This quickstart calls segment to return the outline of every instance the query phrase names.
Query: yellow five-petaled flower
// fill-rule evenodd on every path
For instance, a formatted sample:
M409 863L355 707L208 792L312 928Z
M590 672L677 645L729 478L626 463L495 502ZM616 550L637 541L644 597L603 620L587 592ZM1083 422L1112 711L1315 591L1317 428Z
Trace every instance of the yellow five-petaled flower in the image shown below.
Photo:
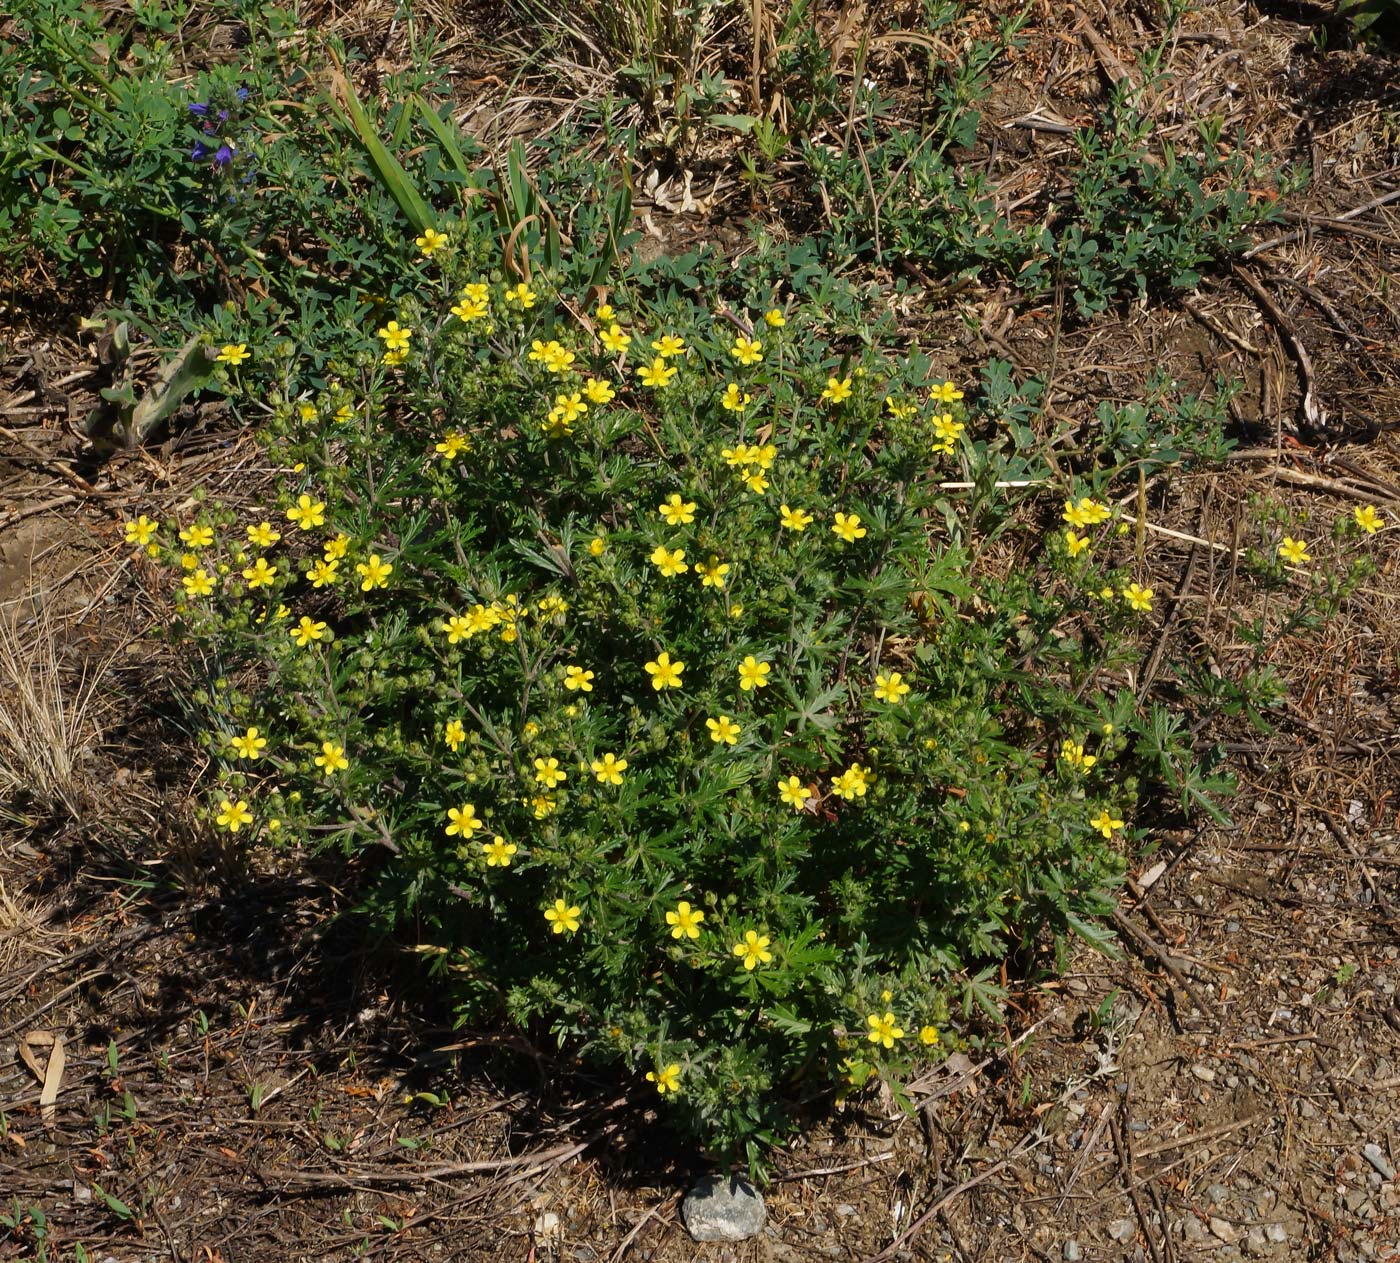
M1306 542L1285 535L1278 546L1278 555L1285 561L1294 565L1298 565L1311 559Z
M247 801L240 799L233 803L225 799L220 803L218 812L215 818L218 825L235 834L246 824L250 824L253 818Z
M1114 831L1124 828L1125 821L1115 817L1107 808L1101 808L1097 815L1090 819L1090 825L1101 833L1105 839L1111 839Z
M692 523L695 519L696 503L683 500L681 495L673 493L658 508L658 512L669 526L685 525Z
M1122 589L1121 596L1135 612L1151 612L1154 590L1150 587L1144 587L1135 582Z
M713 742L732 746L736 744L741 732L740 726L727 715L721 715L717 718L707 718L705 722Z
M357 564L355 570L361 577L361 591L387 587L388 579L394 568L392 564L383 561L378 554L372 554L366 562Z
M628 760L611 753L606 753L599 759L595 759L590 762L590 767L598 782L602 784L621 785L623 780L622 774L628 766Z
M868 534L867 529L861 525L861 517L857 514L847 514L840 512L835 512L833 520L832 532L845 542L852 543Z
M872 1044L882 1045L887 1049L891 1049L896 1041L903 1038L905 1033L902 1027L898 1026L894 1014L887 1010L883 1015L872 1014L867 1017L868 1033L867 1037Z
M678 1063L673 1063L654 1071L648 1071L645 1076L647 1081L655 1084L658 1094L664 1095L668 1092L675 1093L679 1091L681 1069Z
M685 668L685 663L671 660L668 652L662 651L656 659L645 664L645 670L650 675L653 689L657 691L667 688L679 688L682 684L681 675Z
M840 403L850 398L853 391L852 379L848 376L843 378L829 377L826 386L821 393L820 399L833 403Z
M576 905L571 905L561 898L557 898L553 906L545 910L544 915L554 934L575 933L580 927L581 908Z
M158 530L159 524L148 518L145 514L141 514L137 519L124 523L125 543L143 546L149 545Z
M675 910L666 912L665 920L671 928L671 936L675 939L688 938L693 940L699 937L699 925L706 919L703 910L693 909L688 901L680 901Z
M769 683L768 677L771 670L771 664L756 659L753 655L747 655L739 668L739 686L741 690L746 692L758 688L766 687Z
M459 808L448 808L449 823L445 831L448 836L469 838L476 832L485 826L477 816L474 804L465 804Z
M310 495L302 494L298 499L297 504L286 511L287 518L302 530L307 531L324 524L326 506L324 502L313 499Z
M512 857L518 852L517 844L506 842L503 837L495 835L490 842L485 842L481 845L488 867L509 867Z
M734 955L739 958L745 970L751 972L760 964L770 963L773 958L772 953L768 950L771 939L767 936L749 929L741 942L735 943L732 950Z
M795 775L790 775L785 778L780 778L777 783L781 800L795 810L802 811L813 797L808 787Z
M345 756L343 746L331 741L322 741L321 753L315 757L314 762L316 766L322 768L326 776L333 776L337 771L349 768L349 762Z
M243 735L233 735L230 739L230 744L239 758L251 760L257 759L268 744L267 739L260 735L258 727L249 727Z
M906 683L901 673L895 671L888 673L878 673L875 680L874 695L877 700L892 704L898 704L911 690L911 686Z
M1369 505L1354 507L1353 518L1356 526L1368 535L1375 534L1384 524L1384 520L1373 505Z

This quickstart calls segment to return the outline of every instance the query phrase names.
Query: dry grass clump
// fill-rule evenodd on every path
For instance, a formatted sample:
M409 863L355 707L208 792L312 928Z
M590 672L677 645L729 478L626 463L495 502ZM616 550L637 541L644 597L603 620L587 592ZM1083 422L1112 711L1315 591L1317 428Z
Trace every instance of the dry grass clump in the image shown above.
M60 662L59 631L51 616L43 613L23 622L15 615L0 618L0 821L29 827L53 818L77 818L94 796L84 755L97 736L95 690L104 669L83 665L74 683Z

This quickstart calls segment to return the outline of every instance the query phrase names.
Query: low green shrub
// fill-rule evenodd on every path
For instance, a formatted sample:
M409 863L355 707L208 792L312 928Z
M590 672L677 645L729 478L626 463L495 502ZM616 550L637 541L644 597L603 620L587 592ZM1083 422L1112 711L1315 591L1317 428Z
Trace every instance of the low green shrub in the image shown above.
M261 433L287 474L279 497L248 515L210 503L178 523L133 522L128 537L177 571L173 634L210 669L197 699L219 778L208 814L216 830L370 856L378 866L371 907L416 937L465 1022L505 1018L589 1057L647 1074L680 1124L718 1152L757 1161L799 1095L902 1077L920 1056L957 1041L971 1011L996 1011L999 962L1079 934L1100 945L1138 794L1170 783L1183 803L1225 786L1203 775L1185 737L1136 699L1119 672L1154 601L1129 555L1116 560L1115 511L1076 486L1041 564L1026 564L1012 511L1046 476L1019 441L1037 405L1002 364L990 366L978 411L926 356L834 341L821 311L729 285L740 305L708 311L674 295L647 306L636 287L603 306L545 272L521 281L490 262L491 232L471 217L423 236L400 293L326 348L328 378L258 344L222 348L228 391L251 393L274 414Z

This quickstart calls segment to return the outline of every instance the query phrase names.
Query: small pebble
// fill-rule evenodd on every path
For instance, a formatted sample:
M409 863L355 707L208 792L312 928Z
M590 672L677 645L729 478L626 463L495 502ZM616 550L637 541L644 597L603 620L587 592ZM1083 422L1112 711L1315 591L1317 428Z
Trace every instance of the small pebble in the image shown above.
M1063 1259L1068 1263L1075 1263L1082 1259L1082 1252L1078 1242L1074 1239L1069 1239L1064 1244L1062 1250Z
M1288 1235L1285 1226L1280 1223L1271 1223L1264 1226L1264 1232L1269 1243L1280 1244L1286 1241Z
M1212 1233L1219 1239L1227 1244L1235 1242L1237 1234L1235 1228L1227 1221L1218 1217L1211 1217L1209 1224Z
M1214 1070L1206 1066L1199 1064L1194 1064L1191 1069L1191 1073L1197 1078L1206 1082L1212 1082L1216 1079L1216 1074Z
M1362 1155L1381 1177L1387 1180L1394 1179L1396 1172L1381 1146L1375 1143L1367 1143L1362 1150Z
M1137 1231L1137 1225L1132 1219L1122 1218L1112 1221L1108 1226L1109 1235L1115 1240L1121 1243L1125 1243L1133 1238Z

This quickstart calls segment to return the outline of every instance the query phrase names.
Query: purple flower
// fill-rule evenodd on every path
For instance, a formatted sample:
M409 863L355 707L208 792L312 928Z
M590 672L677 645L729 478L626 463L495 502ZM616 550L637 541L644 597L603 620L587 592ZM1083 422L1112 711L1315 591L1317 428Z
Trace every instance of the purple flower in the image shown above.
M207 116L209 112L209 104L198 102L188 104L188 109L192 114L202 117Z
M239 87L236 91L237 98L241 101L246 101L249 95L249 89L246 87Z
M196 141L191 152L191 159L197 161L202 159L208 155L209 151L206 145L201 141Z
M213 163L217 166L225 165L231 162L233 154L233 145L229 142L223 142L214 155Z
M224 123L228 121L229 113L227 109L221 109L218 113L219 122Z

